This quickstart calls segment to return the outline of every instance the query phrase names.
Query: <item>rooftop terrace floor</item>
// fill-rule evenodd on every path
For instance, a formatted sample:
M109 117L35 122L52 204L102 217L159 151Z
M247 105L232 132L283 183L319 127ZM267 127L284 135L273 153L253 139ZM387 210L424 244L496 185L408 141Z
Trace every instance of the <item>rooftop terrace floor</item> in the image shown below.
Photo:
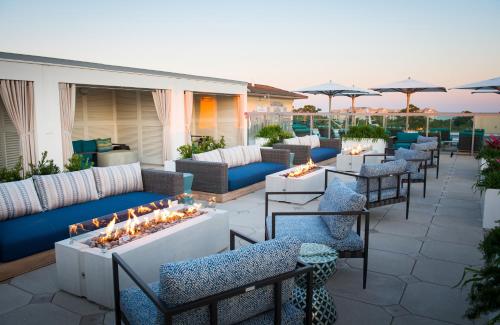
M472 186L478 170L478 162L471 157L441 155L440 179L435 180L435 170L430 170L426 199L422 199L422 184L413 184L409 221L404 219L404 203L369 210L371 223L367 290L362 290L362 259L339 260L337 272L328 283L328 288L334 296L338 314L337 324L473 324L462 316L467 306L467 290L453 287L461 280L464 267L481 265L481 255L477 247L484 235L481 227L480 194L474 192ZM114 317L112 311L58 290L56 283L55 264L15 278L0 284L0 324L114 324ZM231 228L258 240L264 240L264 191L262 190L217 206L229 211ZM303 206L281 203L271 203L271 211L295 211L316 209L317 200ZM485 323L481 320L475 324Z

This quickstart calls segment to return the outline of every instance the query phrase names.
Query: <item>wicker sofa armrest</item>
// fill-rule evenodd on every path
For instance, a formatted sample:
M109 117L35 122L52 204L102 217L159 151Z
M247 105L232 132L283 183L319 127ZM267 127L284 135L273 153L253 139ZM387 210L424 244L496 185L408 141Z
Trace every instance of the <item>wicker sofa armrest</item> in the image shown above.
M330 148L339 150L340 153L341 149L342 144L340 139L320 139L320 147L325 148Z
M289 165L290 157L290 150L284 149L261 149L261 154L263 163L264 162L271 162L283 164L287 166Z
M152 192L166 195L170 196L174 196L183 193L184 187L184 181L182 173L151 169L142 169L141 171L143 183L143 187L145 192Z
M277 144L273 145L274 150L275 149L287 149L291 152L295 154L294 160L294 164L298 165L299 164L303 164L308 162L311 157L311 147L306 145L298 145L280 144Z
M192 190L220 194L228 192L228 165L225 163L198 161L187 159L175 160L176 166L176 172L189 173L194 175Z

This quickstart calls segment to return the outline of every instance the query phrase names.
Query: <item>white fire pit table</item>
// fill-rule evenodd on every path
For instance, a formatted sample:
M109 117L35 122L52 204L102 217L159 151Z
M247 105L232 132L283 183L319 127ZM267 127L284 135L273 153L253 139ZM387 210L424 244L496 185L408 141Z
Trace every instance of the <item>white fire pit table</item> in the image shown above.
M85 243L90 239L102 233L103 229L96 230L55 243L57 275L59 288L75 295L85 297L89 300L110 308L114 308L111 253L117 252L147 284L159 280L159 266L164 263L196 258L220 252L229 248L229 225L226 211L215 209L200 209L207 213L172 226L110 249L92 248ZM120 271L120 288L133 286L132 282L124 273ZM146 217L151 218L152 213L138 218L142 221ZM124 226L125 222L115 224L119 228ZM179 205L175 209L183 206Z
M375 154L375 151L367 151L357 155L353 155L344 153L337 155L336 164L336 169L339 171L348 171L359 172L363 163L363 159L364 155L369 154ZM366 164L373 164L380 163L383 157L366 157Z
M317 166L318 168L304 175L297 177L286 177L285 175L296 169L297 167L292 168L272 174L266 176L266 192L291 192L324 191L325 174L324 167ZM269 197L270 200L286 202L300 204L304 204L318 197L318 195L288 195L285 194L281 195L273 195Z

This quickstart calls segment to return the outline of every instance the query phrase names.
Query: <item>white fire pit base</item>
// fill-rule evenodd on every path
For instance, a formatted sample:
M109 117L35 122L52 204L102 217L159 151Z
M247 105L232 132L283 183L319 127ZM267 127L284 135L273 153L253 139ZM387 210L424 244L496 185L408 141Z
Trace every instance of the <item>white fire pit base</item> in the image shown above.
M341 154L337 155L336 166L337 171L350 171L359 172L363 163L363 158L365 154L375 154L375 151L367 151L363 153L358 155L345 154ZM372 157L368 156L366 159L366 164L375 164L380 163L383 157Z
M325 173L324 168L320 167L319 169L315 170L308 174L295 178L282 176L292 171L297 168L292 168L266 176L266 192L299 192L324 191ZM318 195L288 195L285 194L281 195L275 195L269 196L270 200L286 202L300 204L304 204L318 197Z
M222 210L205 209L208 213L189 220L109 250L104 251L99 248L91 248L83 242L99 234L99 230L73 237L73 241L66 239L55 244L57 274L59 288L72 294L85 297L89 300L110 308L114 308L112 270L111 254L117 252L146 283L159 281L159 268L163 263L192 259L220 252L229 248L229 225L227 213ZM120 275L120 289L133 286L132 280L121 270Z

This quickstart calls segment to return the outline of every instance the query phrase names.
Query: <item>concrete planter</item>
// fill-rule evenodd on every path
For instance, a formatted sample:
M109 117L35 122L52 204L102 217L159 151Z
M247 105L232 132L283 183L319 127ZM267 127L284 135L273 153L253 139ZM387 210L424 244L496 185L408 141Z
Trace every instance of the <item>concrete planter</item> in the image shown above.
M483 225L483 229L491 229L498 225L495 221L500 219L500 213L499 215L500 207L500 189L487 189L483 194L482 203Z
M347 149L355 147L359 145L366 147L371 146L371 151L373 151L376 153L384 153L385 151L386 145L386 141L382 139L376 139L366 138L368 139L364 139L356 140L350 139L342 140L342 150Z

